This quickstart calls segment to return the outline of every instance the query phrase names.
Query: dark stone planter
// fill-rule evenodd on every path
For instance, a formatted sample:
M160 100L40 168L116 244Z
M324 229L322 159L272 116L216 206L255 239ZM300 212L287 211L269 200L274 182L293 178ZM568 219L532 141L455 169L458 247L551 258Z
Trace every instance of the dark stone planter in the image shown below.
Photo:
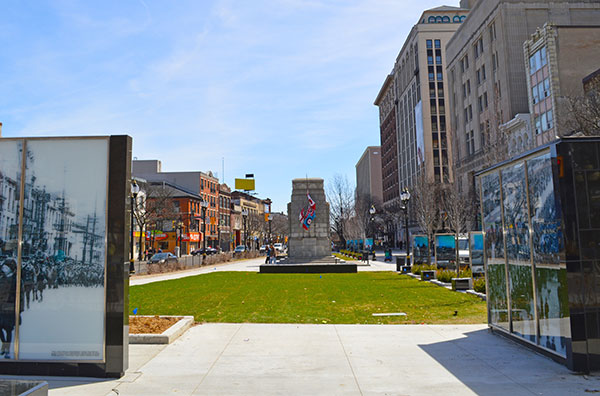
M435 279L435 271L431 270L427 270L425 271L421 271L421 280L430 280Z
M472 283L472 278L452 278L452 290L468 290L473 288Z

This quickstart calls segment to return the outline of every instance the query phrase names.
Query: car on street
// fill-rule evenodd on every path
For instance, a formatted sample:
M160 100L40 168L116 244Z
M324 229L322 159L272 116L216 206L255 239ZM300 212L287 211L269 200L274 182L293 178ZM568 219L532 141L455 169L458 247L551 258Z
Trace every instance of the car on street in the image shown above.
M149 261L150 264L154 264L157 263L161 264L173 262L176 263L178 262L178 258L173 254L169 252L166 252L162 253L157 253L152 256Z
M285 249L282 243L276 243L275 242L274 247L278 254L279 253L283 253Z
M212 255L218 253L218 250L214 248L210 247L207 247L206 250L206 255ZM202 255L204 252L204 248L198 248L200 249L196 249L190 253L193 255Z
M246 247L243 245L239 245L235 247L234 253L241 253L246 251Z
M262 245L261 247L260 245L259 252L262 254L266 252L267 247L266 245Z

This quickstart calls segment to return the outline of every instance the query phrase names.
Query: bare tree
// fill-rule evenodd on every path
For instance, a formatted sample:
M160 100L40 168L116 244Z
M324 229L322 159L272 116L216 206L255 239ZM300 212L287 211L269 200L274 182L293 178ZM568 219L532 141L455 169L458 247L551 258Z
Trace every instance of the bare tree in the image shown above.
M463 233L467 231L467 223L469 218L474 215L474 206L472 205L466 204L463 198L459 192L454 182L441 187L441 195L443 208L449 228L455 233L456 259L457 267L459 262L459 250L458 248L459 234ZM472 200L467 201L472 203Z
M139 241L140 247L139 258L141 258L141 248L145 232L152 224L162 228L164 224L171 224L173 220L180 220L180 214L173 202L172 190L161 184L139 183L141 189L144 193L137 196L133 210L135 220L140 229L140 234Z
M440 203L439 184L427 181L425 172L420 172L418 177L417 182L413 188L414 194L411 195L415 199L410 201L415 214L416 220L420 227L427 235L431 242L434 231L439 228L440 218ZM428 253L428 263L430 263L430 256Z
M330 205L330 225L332 230L338 237L343 246L345 247L347 238L346 231L346 227L349 219L353 217L354 213L354 195L346 176L336 174L331 182L327 186L327 199Z
M271 235L272 239L276 239L280 241L284 241L289 232L288 227L288 218L286 214L280 213L273 213L271 223Z
M562 111L560 119L564 120L561 125L561 129L567 131L567 134L581 134L585 136L595 136L600 135L600 92L596 89L592 89L582 96L567 96L563 102L565 106L561 106L567 111Z

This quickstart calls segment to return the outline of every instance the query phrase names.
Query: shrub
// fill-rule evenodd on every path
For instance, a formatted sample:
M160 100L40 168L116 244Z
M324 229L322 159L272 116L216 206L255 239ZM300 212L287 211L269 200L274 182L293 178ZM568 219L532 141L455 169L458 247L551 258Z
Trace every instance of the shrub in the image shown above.
M483 278L480 278L474 279L473 283L473 287L474 291L481 293L486 294L486 287L485 278L481 277Z
M472 273L470 269L469 268L459 271L458 277L461 278L470 278L472 277Z
M440 281L446 283L451 283L452 278L458 277L457 276L455 271L451 270L438 270L436 273L436 279Z
M420 275L422 271L432 270L436 270L437 268L434 264L430 265L424 264L416 264L411 267L411 272L416 275Z

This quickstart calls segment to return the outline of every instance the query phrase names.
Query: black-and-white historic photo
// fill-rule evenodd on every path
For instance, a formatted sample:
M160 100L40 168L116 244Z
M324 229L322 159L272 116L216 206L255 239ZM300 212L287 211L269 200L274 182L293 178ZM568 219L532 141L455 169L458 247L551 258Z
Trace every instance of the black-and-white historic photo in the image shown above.
M2 314L3 358L14 358L14 331L18 316L19 336L19 359L78 360L102 360L104 308L104 282L106 247L106 218L108 141L104 139L51 139L47 140L27 140L25 154L25 174L23 179L20 168L23 143L15 141L1 142L2 155L0 184L2 193L0 220L0 243L2 266L0 281L16 289L16 268L18 264L18 243L20 204L22 209L19 316L15 314L15 292L0 292L3 303ZM23 198L19 196L24 179Z

